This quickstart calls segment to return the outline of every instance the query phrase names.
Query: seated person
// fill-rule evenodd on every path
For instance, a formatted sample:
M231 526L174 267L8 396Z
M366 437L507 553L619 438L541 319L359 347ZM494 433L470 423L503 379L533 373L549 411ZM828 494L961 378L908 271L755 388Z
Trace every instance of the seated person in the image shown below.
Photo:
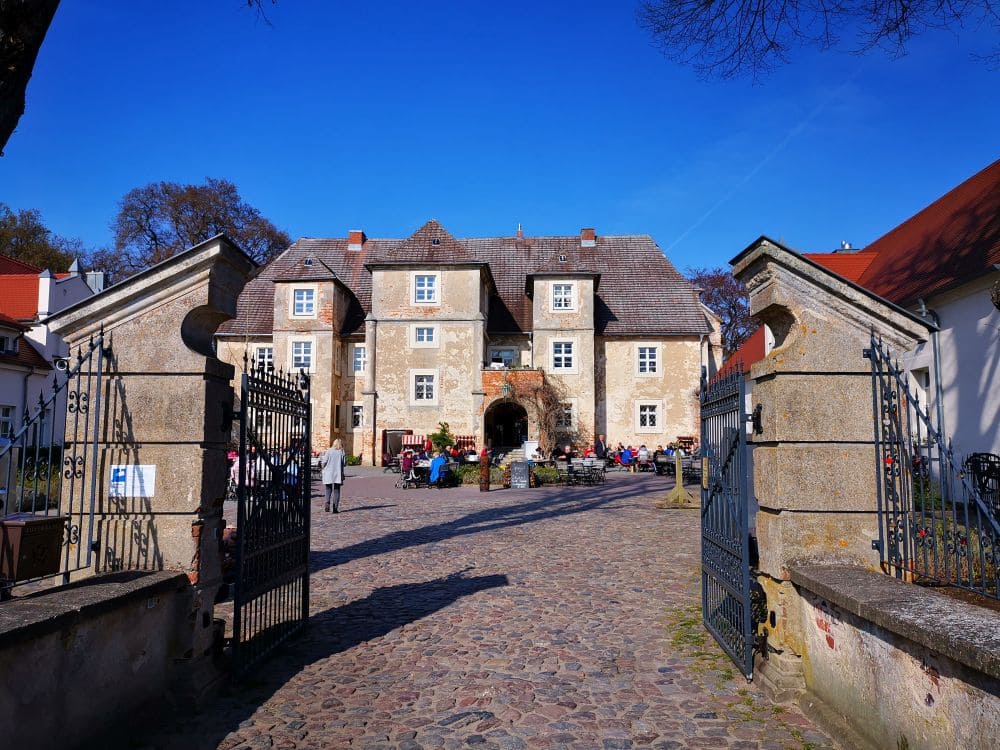
M622 450L620 454L620 464L624 467L628 468L631 472L634 468L632 464L633 456L630 446Z
M434 457L431 461L430 466L429 484L436 484L443 481L447 472L446 467L447 459L439 452L435 452Z

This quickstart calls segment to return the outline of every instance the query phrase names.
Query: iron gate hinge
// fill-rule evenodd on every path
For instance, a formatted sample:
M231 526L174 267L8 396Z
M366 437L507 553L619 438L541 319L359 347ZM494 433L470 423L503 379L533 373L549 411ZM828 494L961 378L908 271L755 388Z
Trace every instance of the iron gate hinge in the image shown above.
M872 357L872 349L870 348L864 348L862 354L863 358L867 359L871 359Z
M873 539L871 542L871 548L875 551L882 552L882 546L881 542L877 539Z
M762 421L762 404L758 403L751 414L747 416L747 421L752 424L752 429L754 434L763 434Z

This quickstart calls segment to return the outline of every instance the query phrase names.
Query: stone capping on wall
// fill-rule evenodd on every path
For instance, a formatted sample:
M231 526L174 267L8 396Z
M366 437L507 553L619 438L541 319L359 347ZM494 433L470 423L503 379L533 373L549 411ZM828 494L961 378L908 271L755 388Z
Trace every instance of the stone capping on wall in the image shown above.
M970 604L920 586L858 566L832 565L794 565L789 568L792 583L869 622L995 679L1000 678L1000 612Z
M191 588L187 575L181 572L171 571L142 572L129 571L93 577L56 589L44 590L28 596L18 597L0 604L0 648L6 649L23 642L37 639L53 632L72 629L76 623L91 619L105 612L115 609L132 600L151 599L163 593L174 593Z

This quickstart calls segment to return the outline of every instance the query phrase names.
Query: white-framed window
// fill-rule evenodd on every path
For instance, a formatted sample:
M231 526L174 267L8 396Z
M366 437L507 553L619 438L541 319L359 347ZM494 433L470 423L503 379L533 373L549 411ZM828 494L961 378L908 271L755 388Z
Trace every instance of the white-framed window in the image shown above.
M511 368L515 363L517 355L516 349L512 348L490 348L490 364L507 368Z
M351 409L351 424L352 428L358 428L363 427L364 423L363 416L363 405L353 405Z
M551 307L552 311L570 311L575 309L574 298L574 284L563 282L557 282L552 284Z
M657 374L659 370L658 363L658 348L654 345L641 345L637 347L637 371L639 375L653 375Z
M555 426L559 429L573 429L575 423L574 410L572 402L562 402L557 412Z
M0 336L0 353L9 353L16 354L18 350L17 343L17 337L4 334Z
M292 304L291 313L292 317L305 318L311 318L316 317L316 287L297 287L292 289Z
M0 437L7 437L13 435L14 417L14 407L7 405L0 405Z
M290 368L294 373L303 368L307 371L311 371L313 367L315 350L314 340L310 339L294 339L290 341Z
M256 369L261 371L270 372L274 370L274 352L273 345L260 345L255 348L254 353L254 362Z
M365 344L354 344L352 358L352 369L355 374L360 374L366 372L367 362L367 350Z
M425 323L416 323L409 326L409 343L411 348L439 348L439 343L438 326Z
M412 275L413 303L419 305L435 305L440 303L440 276L438 273L416 272Z
M635 403L635 432L656 433L663 431L662 418L662 402L658 400L642 400Z
M411 404L419 406L436 406L438 402L438 370L410 370L411 386Z
M574 341L552 341L552 370L566 372L575 371Z

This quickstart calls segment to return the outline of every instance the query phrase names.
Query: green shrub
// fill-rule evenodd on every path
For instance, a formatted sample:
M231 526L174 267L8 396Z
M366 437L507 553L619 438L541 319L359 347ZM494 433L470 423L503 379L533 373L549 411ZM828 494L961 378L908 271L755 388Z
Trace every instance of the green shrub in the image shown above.
M473 485L479 483L479 464L466 464L459 467L457 471L457 476L461 484Z
M549 467L537 466L533 470L538 485L555 484L559 482L559 471L553 467Z
M346 458L346 464L352 466L357 466L361 465L362 461L362 456L360 455L355 456L355 455L348 454Z

